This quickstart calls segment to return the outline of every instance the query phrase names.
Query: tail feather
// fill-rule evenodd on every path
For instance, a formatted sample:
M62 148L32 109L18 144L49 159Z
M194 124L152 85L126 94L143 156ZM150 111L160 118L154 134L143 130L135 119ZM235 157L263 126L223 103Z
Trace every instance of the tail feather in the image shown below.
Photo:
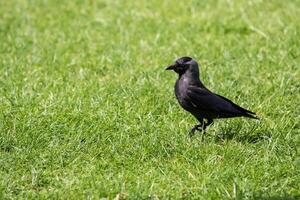
M259 120L260 119L255 113L251 112L246 112L244 116L243 114L243 116L250 118Z
M254 119L258 119L259 121L259 117L256 115L257 114L251 111L241 107L235 104L234 105L238 110L244 114L243 116Z
M251 111L241 107L238 105L234 103L230 100L222 96L218 95L218 96L231 103L236 109L242 113L242 116L250 118L259 120L260 118L256 115L257 114Z

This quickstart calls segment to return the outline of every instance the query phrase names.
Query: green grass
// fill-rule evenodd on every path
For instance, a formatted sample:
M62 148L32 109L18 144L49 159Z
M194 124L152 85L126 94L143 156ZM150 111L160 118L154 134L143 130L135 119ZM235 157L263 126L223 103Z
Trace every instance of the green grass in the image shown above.
M75 1L1 0L0 5L0 199L44 199L48 198L73 199L123 198L134 199L300 199L300 77L300 1L263 0L243 1L198 1L194 0L182 1L162 0L144 1ZM180 108L173 93L174 82L177 77L174 73L164 71L164 67L183 55L192 56L201 63L201 79L211 90L227 97L239 104L258 113L262 120L237 119L217 120L208 130L204 142L197 135L191 142L186 134L197 121Z

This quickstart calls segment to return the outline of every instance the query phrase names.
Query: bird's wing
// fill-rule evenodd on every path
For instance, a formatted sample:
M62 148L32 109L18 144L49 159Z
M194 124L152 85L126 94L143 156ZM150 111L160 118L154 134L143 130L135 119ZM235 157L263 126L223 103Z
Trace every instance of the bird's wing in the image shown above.
M255 115L257 114L251 111L241 107L238 105L234 103L230 100L220 95L216 94L218 96L228 102L232 104L230 105L232 105L237 109L243 112L249 113L250 114Z
M208 90L204 88L194 86L190 86L189 88L188 86L187 94L188 98L191 102L194 105L198 108L204 111L207 111L216 113L221 112L225 110L229 110L231 106L230 103L229 103Z
M241 116L253 117L254 113L245 109L242 108L234 103L228 99L219 95L215 94L211 92L205 88L193 86L190 86L187 91L187 94L188 98L194 106L195 106L200 110L206 112L214 113L216 115L222 116L226 117Z

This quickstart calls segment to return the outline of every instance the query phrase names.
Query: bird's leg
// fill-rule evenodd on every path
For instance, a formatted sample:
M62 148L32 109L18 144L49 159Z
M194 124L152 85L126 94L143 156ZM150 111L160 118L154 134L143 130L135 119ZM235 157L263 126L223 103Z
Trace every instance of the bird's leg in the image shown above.
M194 126L189 133L189 136L190 138L194 136L196 130L200 131L200 129L201 131L203 126L204 122L202 118L200 121L199 119L200 124Z
M208 126L213 123L213 120L208 118L206 124L204 121L202 128L204 135L205 133L205 131Z
M214 122L212 119L207 119L207 120L206 124L204 121L203 124L202 128L203 134L204 135L205 134L205 130L208 126Z
M201 141L205 140L204 139L204 136L206 132L205 131L208 126L213 123L213 120L208 118L207 121L208 122L203 122L202 125L202 130Z
M207 127L213 123L213 119L208 118L206 123L205 124L205 129Z
M195 125L191 130L189 133L189 136L190 138L194 136L195 132L195 131L199 130L198 131L202 129L202 124L197 124L199 125Z

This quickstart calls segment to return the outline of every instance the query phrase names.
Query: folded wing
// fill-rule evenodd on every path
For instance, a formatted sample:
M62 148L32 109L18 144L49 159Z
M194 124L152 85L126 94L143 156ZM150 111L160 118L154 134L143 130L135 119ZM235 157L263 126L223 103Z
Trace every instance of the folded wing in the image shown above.
M253 118L257 118L254 113L239 106L234 103L228 99L219 95L215 94L211 92L205 88L193 86L189 86L187 93L188 99L195 108L199 110L199 112L209 113L217 117L223 118L230 117L234 117L243 116Z

